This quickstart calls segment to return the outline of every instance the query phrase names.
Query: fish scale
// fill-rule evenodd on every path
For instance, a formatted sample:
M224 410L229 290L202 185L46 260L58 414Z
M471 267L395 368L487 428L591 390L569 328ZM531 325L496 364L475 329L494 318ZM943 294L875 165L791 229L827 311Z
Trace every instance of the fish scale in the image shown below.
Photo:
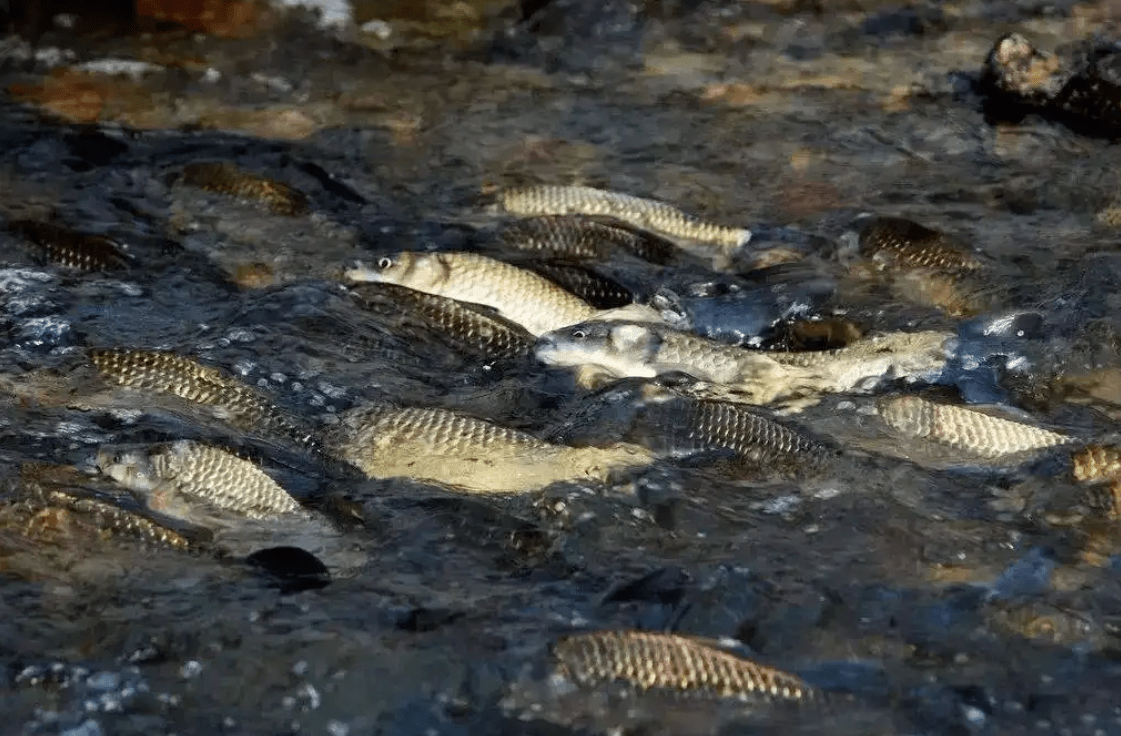
M209 191L246 199L254 199L264 203L277 214L292 216L303 214L308 209L308 199L305 194L281 182L246 171L226 162L192 162L182 169L181 180L184 184Z
M8 223L8 230L24 238L39 248L43 255L49 260L64 266L85 271L109 271L126 269L129 265L129 259L116 242L105 236L80 232L49 223L26 220L16 220Z
M968 453L977 457L990 459L1019 454L1074 442L1075 438L1022 422L994 416L962 406L938 403L915 396L901 396L881 400L878 408L880 416L888 426L908 437L923 439Z
M314 444L309 434L294 417L288 416L257 391L225 375L216 369L201 364L190 358L167 352L121 349L94 349L89 352L91 361L99 371L121 385L131 388L169 394L200 404L219 407L233 426L246 429L275 431L301 444Z
M583 186L563 186L550 185L507 190L499 195L499 204L507 213L530 216L551 215L585 215L610 217L628 225L662 235L715 245L723 252L729 253L750 241L751 232L747 229L722 226L700 220L666 203L625 194Z
M615 469L648 464L653 455L643 448L628 445L578 448L548 443L530 434L443 409L370 405L353 410L342 417L344 428L332 445L338 457L354 465L371 477L408 477L455 486L478 492L514 492L535 489L556 481L585 479L606 480Z
M676 248L673 244L650 235L633 232L622 227L602 222L580 215L547 215L517 220L506 224L501 231L501 239L504 244L516 250L546 257L570 260L602 260L610 257L612 249L620 248L654 264L664 264L673 258Z
M457 300L388 283L354 285L351 290L366 305L375 305L379 298L390 300L396 307L402 307L422 318L426 325L433 328L442 336L489 359L504 359L528 355L532 348L534 337L520 325Z
M887 261L899 266L911 268L925 268L953 272L978 270L983 264L967 249L962 247L944 234L904 218L878 217L864 227L860 235L861 255L881 261Z
M823 693L794 675L745 659L699 639L668 633L623 630L590 632L563 637L554 644L552 651L558 673L576 683L588 687L618 682L640 691L659 691L718 700L810 702L822 699Z
M777 456L782 457L813 457L822 453L823 448L815 442L793 430L743 406L713 401L690 402L681 425L687 428L688 438L694 442L694 449L727 448L746 458L759 459Z
M221 509L256 519L269 519L283 515L304 513L300 503L256 465L225 450L189 440L181 440L169 444L157 445L147 449L116 452L105 448L98 454L98 464L105 473L132 490L152 493L151 499L168 484L180 493Z

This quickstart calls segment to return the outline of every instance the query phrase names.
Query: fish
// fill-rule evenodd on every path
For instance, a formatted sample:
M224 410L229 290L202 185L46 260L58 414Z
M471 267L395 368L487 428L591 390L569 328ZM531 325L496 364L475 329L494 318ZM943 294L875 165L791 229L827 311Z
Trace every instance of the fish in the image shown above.
M626 306L635 302L635 296L631 291L617 282L593 270L579 265L553 262L540 262L530 266L533 270L590 304L597 309L612 309Z
M97 457L97 464L102 473L135 493L144 495L151 509L175 516L182 514L190 516L189 506L195 502L252 519L273 519L287 515L301 515L305 513L301 504L257 465L220 448L189 440L180 440L141 448L100 447Z
M351 282L375 282L390 283L449 298L492 307L503 317L521 325L535 336L566 325L590 319L597 311L593 306L566 291L544 277L530 271L485 256L468 253L424 253L403 252L380 258L373 268L360 265L346 271L344 277Z
M1081 449L1072 456L1072 475L1076 481L1086 486L1082 499L1090 509L1103 518L1113 521L1121 519L1121 447L1095 444Z
M308 197L302 192L290 186L269 178L243 170L227 162L201 162L188 163L181 171L180 181L184 184L205 190L241 198L262 201L277 215L296 216L306 213L309 205Z
M869 337L837 351L794 353L755 351L726 344L663 325L619 321L613 322L592 321L563 328L540 337L535 348L536 359L548 365L577 367L590 365L619 377L653 377L677 372L734 389L739 401L764 405L779 399L804 401L807 396L846 391L868 391L887 378L929 379L942 373L953 335L939 332L899 333ZM798 403L789 403L789 408L797 408Z
M513 359L530 355L536 338L520 325L499 316L493 308L472 304L390 283L369 283L352 285L349 289L363 306L376 310L388 302L396 308L420 319L426 327L460 348L492 360Z
M726 450L751 463L792 463L804 468L812 466L825 457L827 451L823 445L757 410L737 403L708 400L699 400L672 393L669 397L647 402L639 422L643 432L654 439L672 455L678 457L715 450Z
M63 266L89 272L99 272L124 270L130 267L130 258L117 242L106 236L84 233L54 224L29 220L13 220L8 223L8 230L33 244L46 259Z
M1075 437L1019 421L995 416L969 407L935 402L918 396L895 396L882 399L878 402L878 412L885 424L905 437L921 439L957 450L968 456L985 459L994 459L1018 455L1076 442Z
M591 687L619 683L640 693L655 692L719 701L810 703L823 700L824 693L795 675L763 665L736 655L719 646L718 642L678 634L632 630L605 630L563 636L554 643L551 651L556 674L580 686Z
M845 347L861 338L864 333L860 327L851 321L840 317L783 321L774 325L764 347L768 350L787 352L833 350Z
M615 251L621 249L656 265L663 265L674 259L677 249L672 243L654 235L603 222L581 215L545 215L514 220L504 225L500 231L500 241L510 249L550 260L585 261L594 260L601 261L609 259Z
M314 448L316 443L313 433L299 420L278 408L263 394L212 367L206 366L191 358L168 352L126 349L91 349L88 354L90 360L100 373L119 384L133 389L173 395L198 404L214 407L218 416L237 428L258 433L274 433L304 447Z
M727 261L735 251L748 243L751 238L751 230L744 228L727 227L703 221L663 202L585 186L563 186L550 185L505 190L498 195L498 207L506 213L525 216L560 215L579 215L603 217L686 244L699 243L715 247L716 253L708 253Z
M908 219L896 217L875 217L862 228L859 238L860 254L872 260L882 269L886 267L928 269L952 273L979 270L984 264L970 251L945 234Z
M441 408L399 407L387 404L372 404L355 408L342 416L340 430L329 444L339 459L350 463L372 478L405 477L447 485L479 493L511 493L536 489L561 480L593 480L606 482L619 470L648 464L654 455L644 448L620 443L605 447L573 447L548 443L530 434Z

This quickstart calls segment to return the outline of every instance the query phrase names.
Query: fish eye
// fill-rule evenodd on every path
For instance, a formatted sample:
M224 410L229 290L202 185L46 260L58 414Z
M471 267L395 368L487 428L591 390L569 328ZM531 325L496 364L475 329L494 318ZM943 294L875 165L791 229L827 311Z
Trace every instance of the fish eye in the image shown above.
M580 340L585 339L588 335L587 330L580 328L572 330L571 334L573 338Z
M382 270L390 268L393 264L393 259L387 256L383 256L377 260L377 267Z

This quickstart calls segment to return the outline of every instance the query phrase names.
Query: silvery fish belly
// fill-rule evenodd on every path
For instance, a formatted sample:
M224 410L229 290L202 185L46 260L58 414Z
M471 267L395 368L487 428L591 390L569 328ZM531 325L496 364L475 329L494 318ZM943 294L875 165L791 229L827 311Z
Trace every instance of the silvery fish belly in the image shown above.
M631 226L675 239L712 245L716 255L727 256L750 240L751 233L747 229L721 226L697 219L666 203L584 186L540 186L528 188L508 190L500 194L499 203L504 212L526 216L575 214L609 217Z
M187 440L141 448L123 448L104 447L99 451L97 461L102 472L134 492L145 496L151 508L175 516L190 512L190 502L197 502L253 519L267 519L305 513L299 502L256 465L222 449Z
M480 419L437 408L398 408L381 404L356 408L342 417L343 427L333 447L337 457L354 465L371 477L406 477L449 485L476 492L514 492L532 490L562 480L608 480L613 470L650 463L652 454L644 448L621 444L603 448L576 448L544 442L526 433L499 426Z
M372 266L360 265L345 272L345 278L352 282L372 281L395 284L428 293L494 308L503 317L522 326L535 335L592 318L596 312L595 308L561 288L551 281L530 271L484 256L468 253L419 253L403 252L391 257L384 257Z
M915 396L900 396L881 400L878 409L881 417L887 425L904 436L921 439L952 448L975 457L990 459L1017 455L1075 442L1074 437L1022 422L995 416L964 406L937 403Z

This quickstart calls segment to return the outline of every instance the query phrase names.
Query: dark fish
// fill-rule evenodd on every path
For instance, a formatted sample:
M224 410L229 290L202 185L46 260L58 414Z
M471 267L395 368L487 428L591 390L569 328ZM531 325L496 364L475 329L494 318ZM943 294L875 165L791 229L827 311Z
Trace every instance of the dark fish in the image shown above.
M904 218L888 217L877 217L863 227L859 237L861 255L874 260L882 267L889 265L896 267L929 269L948 272L972 271L981 268L982 264L971 252L944 234Z
M622 249L650 262L661 265L670 261L678 250L674 244L652 234L640 232L580 215L553 215L527 218L513 221L505 225L500 236L503 243L513 249L550 259L583 260L604 260L610 258L613 250Z
M263 394L214 368L203 365L191 358L167 352L123 349L94 349L89 352L90 360L99 371L117 383L138 390L169 394L200 404L215 407L226 421L237 428L258 433L275 433L304 446L313 447L315 443L309 430L296 418L279 409Z
M309 205L307 196L293 187L263 176L242 170L231 164L223 162L194 162L185 166L181 173L181 182L187 185L240 198L259 200L269 206L274 213L290 216L297 216L306 212Z
M23 238L36 247L40 254L50 261L68 267L88 271L107 271L128 269L130 263L129 258L116 242L106 236L84 233L53 224L28 220L14 220L7 225L9 231Z
M375 309L390 303L395 309L420 318L426 326L453 344L482 355L486 360L507 359L529 355L536 339L525 328L498 315L496 310L482 305L476 305L394 284L377 282L351 286L351 291L365 307Z
M671 455L680 456L723 450L730 451L743 460L753 463L794 463L800 466L814 464L824 456L825 448L815 441L769 417L761 411L739 404L682 397L648 403L642 417L638 421L638 429L658 445L655 449L668 451Z
M634 296L631 291L617 282L592 270L579 265L551 262L540 262L531 265L532 269L578 297L598 309L612 309L626 306L635 302Z
M794 320L779 322L772 329L772 334L764 344L764 349L790 352L805 351L835 350L843 348L860 339L863 335L861 328L851 321L840 317L834 317L816 320Z
M706 640L668 633L623 630L590 632L563 637L554 644L552 651L558 674L581 686L590 687L619 683L641 692L651 691L706 699L757 702L809 703L821 699L822 693L798 677L735 655Z

